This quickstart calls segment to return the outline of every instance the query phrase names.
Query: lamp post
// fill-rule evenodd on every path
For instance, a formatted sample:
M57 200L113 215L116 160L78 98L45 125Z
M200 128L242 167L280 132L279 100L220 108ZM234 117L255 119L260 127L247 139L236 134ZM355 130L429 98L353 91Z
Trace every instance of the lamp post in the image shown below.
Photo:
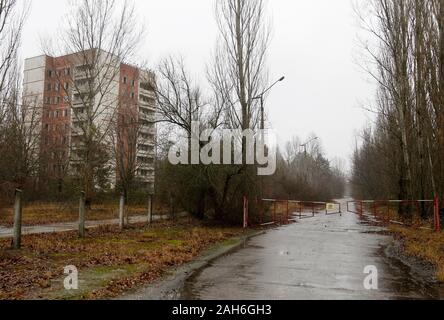
M261 108L261 122L260 126L261 132L261 143L263 144L264 148L264 152L266 152L265 145L265 137L264 133L265 127L265 120L264 99L264 95L268 92L277 84L285 80L285 76L282 76L265 90L261 93L252 99L253 101L256 100L260 100ZM263 198L263 178L261 175L260 182L260 191L261 201Z
M260 100L261 104L261 124L260 129L263 130L265 129L265 117L264 112L265 114L264 107L264 95L269 91L277 84L285 80L285 78L284 76L282 77L276 81L274 83L261 93L252 99L253 101L256 100ZM263 134L262 132L262 136L263 138Z
M306 157L307 155L307 146L312 142L319 139L318 137L315 137L305 143L300 146L304 148L304 153Z

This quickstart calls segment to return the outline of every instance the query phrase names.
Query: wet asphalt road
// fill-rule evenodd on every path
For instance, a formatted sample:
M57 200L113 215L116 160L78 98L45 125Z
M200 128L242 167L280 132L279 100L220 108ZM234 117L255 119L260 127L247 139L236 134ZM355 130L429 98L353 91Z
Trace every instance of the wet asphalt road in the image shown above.
M198 300L203 299L289 300L360 299L439 299L443 292L436 284L423 282L407 265L394 258L388 257L385 253L387 248L394 243L392 237L383 234L384 229L362 221L356 215L345 212L341 215L319 215L314 218L300 220L294 224L270 231L247 242L244 247L215 261L189 278L182 293L182 299ZM379 289L371 291L364 289L364 268L370 265L378 267ZM346 207L343 199L343 212Z

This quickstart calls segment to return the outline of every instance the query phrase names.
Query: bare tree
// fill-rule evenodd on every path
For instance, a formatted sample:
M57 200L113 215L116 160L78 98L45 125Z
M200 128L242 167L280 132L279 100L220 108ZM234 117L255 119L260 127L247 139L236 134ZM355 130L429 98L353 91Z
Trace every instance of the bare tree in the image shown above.
M13 91L16 84L16 80L18 52L20 46L23 27L26 19L27 9L26 5L23 10L20 10L17 0L0 0L0 125L5 116L5 101L7 101L10 94L15 95Z
M411 84L409 80L411 73L411 44L410 21L412 14L411 1L369 0L372 17L376 22L376 26L364 21L366 28L379 42L377 53L367 47L368 52L373 60L376 71L370 71L372 75L379 84L379 98L378 113L384 116L393 114L397 123L396 127L400 150L399 188L399 197L404 200L413 198L411 155L409 149L409 139L412 117L411 113L413 101Z
M124 196L127 200L131 188L135 188L138 181L138 172L146 165L154 166L154 159L137 157L138 144L145 144L152 141L141 132L145 121L155 122L155 118L147 120L142 119L139 110L139 104L132 99L121 99L119 106L118 113L112 122L111 130L109 131L110 151L112 155L113 169L116 173L117 177L116 181Z
M220 40L215 53L214 62L209 71L210 78L216 97L216 101L224 107L227 125L232 128L253 129L257 128L260 114L256 98L265 88L267 77L266 54L270 38L270 29L266 21L265 0L217 0L216 5L216 15L220 33ZM243 158L246 159L246 145L243 141Z
M355 154L353 180L355 185L359 186L359 196L398 197L402 199L421 199L439 196L444 191L444 179L442 165L444 157L443 146L443 105L444 71L444 0L409 0L403 1L371 0L366 2L370 15L361 19L366 29L376 42L372 48L366 46L367 52L373 64L368 70L378 84L377 106L376 110L377 118L372 130L366 130L361 146ZM427 218L427 213L423 204L422 216Z
M193 122L201 122L207 116L206 120L217 121L217 119L209 119L209 105L202 96L202 92L200 88L191 77L185 66L183 58L168 57L160 62L157 72L160 81L156 91L159 116L159 121L171 125L179 130L178 135L185 134L188 140L189 162L191 165L191 151L192 125Z
M23 98L20 91L22 79L20 76L19 68L15 64L10 70L10 75L8 93L7 99L3 101L4 115L3 121L0 125L0 153L3 155L0 158L0 180L11 182L22 188L26 186L31 188L35 187L37 180L40 167L40 154L39 154L41 139L38 133L41 127L42 106L37 99L29 99Z
M198 122L200 129L209 129L215 131L221 127L222 115L222 110L219 105L207 102L211 100L204 97L199 86L192 78L186 68L182 58L170 57L161 61L158 68L158 84L156 90L159 122L167 126L169 131L169 140L175 140L186 139L186 148L188 152L188 162L191 166L175 168L175 172L169 171L168 175L172 175L177 179L182 179L187 181L179 186L171 182L168 188L171 197L179 198L182 202L182 206L200 218L204 218L205 204L205 199L208 194L215 195L213 181L211 177L211 168L196 163L192 165L191 147L193 138L199 141L199 137L193 137L193 134L201 134L193 132L192 124ZM200 143L198 152L205 144ZM166 180L161 176L158 180ZM165 166L167 170L170 166Z
M22 85L21 66L19 62L18 52L21 44L21 37L28 10L28 3L19 3L15 0L0 0L0 7L0 151L2 155L0 159L0 180L10 182L22 187L31 181L31 178L37 178L40 140L35 134L39 127L41 116L41 106L36 100L24 99L21 92Z

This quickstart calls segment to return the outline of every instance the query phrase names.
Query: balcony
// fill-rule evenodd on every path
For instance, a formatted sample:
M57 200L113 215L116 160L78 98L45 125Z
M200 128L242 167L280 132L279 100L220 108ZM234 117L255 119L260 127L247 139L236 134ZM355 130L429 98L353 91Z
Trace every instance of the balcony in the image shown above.
M138 179L144 182L150 183L154 183L155 181L155 177L154 175L150 176L146 176L139 173L136 174L136 175Z
M139 101L141 105L146 106L146 107L151 109L155 109L156 102L156 98L154 94L146 94L141 92L139 95Z
M76 84L75 89L76 92L81 94L84 93L89 93L91 90L90 86L88 85L90 84ZM94 87L91 88L94 90Z
M75 80L83 80L91 78L92 77L88 75L88 72L84 71L76 71L74 77Z
M146 145L150 147L155 147L155 141L152 139L145 139L139 138L138 140L138 144L141 144Z
M79 129L72 129L71 132L71 136L74 137L82 137L84 135L83 130Z
M151 113L152 114L147 114L143 112L140 112L139 115L139 119L145 121L149 123L148 125L153 124L154 124L156 119L155 120L155 115Z
M86 64L87 65L81 65L74 68L74 79L77 80L82 80L91 78L91 71L87 70L90 69L90 65Z
M156 136L157 132L155 127L153 126L148 126L144 125L140 127L139 131L142 133L151 135Z
M75 95L72 101L72 105L74 109L75 108L85 107L85 105L94 105L94 100L90 101L89 101L86 99L83 100L79 97Z
M141 91L153 94L154 96L155 88L153 84L155 81L154 79L148 80L149 79L145 79L145 81L141 81L139 86L140 90Z
M155 150L144 150L138 149L137 152L137 156L140 157L147 157L154 158L155 156Z
M155 174L154 169L154 165L149 166L147 165L142 164L138 164L138 169L144 171L145 173L144 177L153 177Z

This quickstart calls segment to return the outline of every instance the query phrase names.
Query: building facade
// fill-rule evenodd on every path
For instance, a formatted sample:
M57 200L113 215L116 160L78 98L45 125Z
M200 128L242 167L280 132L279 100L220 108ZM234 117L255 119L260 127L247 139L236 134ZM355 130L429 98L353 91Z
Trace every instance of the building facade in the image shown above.
M155 150L156 132L155 119L156 113L155 78L152 73L120 62L117 58L102 51L93 50L60 57L41 56L25 59L23 98L24 103L38 105L41 123L34 131L41 137L39 151L46 174L51 178L60 179L78 171L81 160L80 154L85 135L92 131L90 126L94 126L94 133L99 141L109 147L110 159L108 165L114 169L110 176L111 184L118 182L122 166L131 166L137 181L150 189L154 189L155 173ZM119 165L116 157L121 160Z

